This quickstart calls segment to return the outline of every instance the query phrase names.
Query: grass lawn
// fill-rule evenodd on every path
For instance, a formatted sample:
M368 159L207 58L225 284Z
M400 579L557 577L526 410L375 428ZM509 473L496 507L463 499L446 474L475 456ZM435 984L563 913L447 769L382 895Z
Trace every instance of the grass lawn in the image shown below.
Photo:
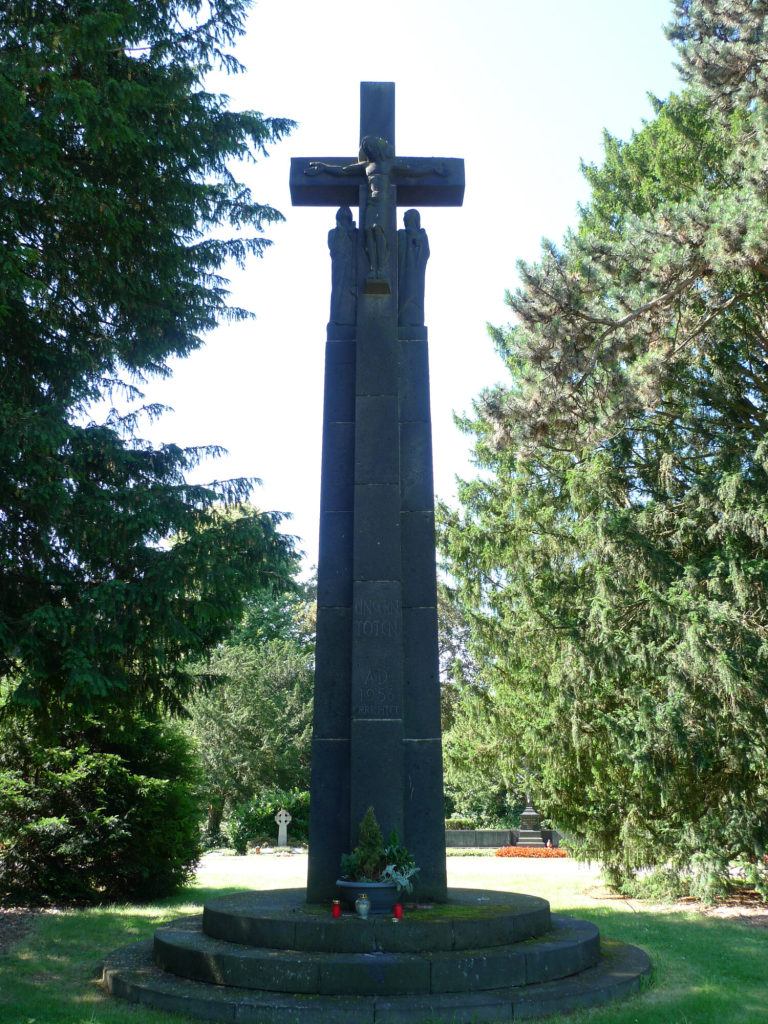
M448 857L449 885L519 891L547 897L555 910L595 921L604 937L641 945L651 955L655 971L652 985L638 997L626 1003L549 1020L583 1024L768 1024L768 928L631 901L600 898L598 870L567 860L522 860L488 857ZM102 957L116 947L152 934L158 923L198 911L206 899L240 889L304 885L306 856L287 857L210 855L205 858L194 884L172 899L154 906L124 906L43 914L35 920L31 931L0 958L0 1023L7 1024L174 1024L188 1019L137 1007L104 996L97 984Z

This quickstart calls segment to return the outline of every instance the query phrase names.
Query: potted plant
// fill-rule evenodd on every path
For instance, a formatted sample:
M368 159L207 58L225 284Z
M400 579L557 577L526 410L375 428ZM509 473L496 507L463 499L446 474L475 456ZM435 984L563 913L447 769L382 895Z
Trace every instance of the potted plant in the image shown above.
M360 825L358 844L352 852L342 856L341 870L342 876L336 883L350 908L354 909L355 901L362 893L367 894L371 903L370 914L390 913L398 893L411 891L413 878L419 871L411 854L400 843L397 831L393 829L386 844L375 816L373 807L369 807Z

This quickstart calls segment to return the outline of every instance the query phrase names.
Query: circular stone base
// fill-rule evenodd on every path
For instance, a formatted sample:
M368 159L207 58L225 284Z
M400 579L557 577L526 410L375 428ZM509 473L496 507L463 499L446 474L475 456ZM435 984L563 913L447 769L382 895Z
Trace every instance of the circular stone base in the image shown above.
M407 1024L456 1024L539 1017L602 1003L636 992L651 970L647 954L635 947L600 941L594 925L550 913L547 901L534 897L480 890L451 890L448 904L406 908L404 920L376 919L362 920L351 914L333 920L329 907L307 906L302 889L237 894L208 902L203 917L181 919L158 929L153 939L119 949L105 961L101 985L112 994L141 1004L182 1012L203 1020L273 1024L278 1021L312 1024Z
M246 892L209 901L204 907L203 932L210 937L251 946L319 952L414 952L469 949L510 944L543 935L550 927L549 903L541 897L473 889L450 889L447 903L412 906L406 903L402 920L395 922L388 915L361 920L355 913L344 913L340 919L332 919L330 906L307 904L303 889L285 889L268 892Z

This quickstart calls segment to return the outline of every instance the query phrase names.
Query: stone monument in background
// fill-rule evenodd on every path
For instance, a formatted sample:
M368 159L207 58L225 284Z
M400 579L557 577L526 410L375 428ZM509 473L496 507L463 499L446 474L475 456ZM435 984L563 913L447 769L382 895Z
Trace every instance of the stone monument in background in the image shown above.
M312 903L333 898L342 856L356 845L358 825L371 805L386 837L394 827L419 864L418 893L423 898L446 899L445 845L438 663L433 485L427 339L424 321L424 284L429 245L418 211L409 208L398 231L396 207L461 205L465 189L462 159L400 158L395 151L395 92L393 83L361 83L359 158L292 159L290 183L293 205L337 206L336 227L329 231L332 288L326 350L318 585L317 638L307 900Z
M523 847L536 848L545 848L546 844L540 826L540 816L533 806L530 796L526 793L526 806L520 817L520 828L518 832L516 845Z

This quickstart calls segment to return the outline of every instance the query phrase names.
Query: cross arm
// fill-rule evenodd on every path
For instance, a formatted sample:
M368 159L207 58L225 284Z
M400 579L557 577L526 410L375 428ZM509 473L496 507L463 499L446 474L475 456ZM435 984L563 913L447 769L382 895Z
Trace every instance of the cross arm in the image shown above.
M359 186L363 177L361 162L354 159L329 157L321 160L305 158L292 158L290 172L290 189L292 204L296 206L357 206L359 202ZM399 158L393 162L392 178L396 188L398 206L461 206L464 193L464 160L456 158ZM329 171L318 164L341 169L361 166L360 176Z
M465 184L464 160L456 158L443 159L437 158L398 158L395 163L393 179L397 189L397 206L462 206Z
M296 206L357 206L359 201L359 186L364 177L363 165L360 165L360 175L341 174L327 170L323 165L330 165L338 169L351 167L359 163L355 158L344 158L328 157L320 160L305 158L291 158L289 183L292 204Z

